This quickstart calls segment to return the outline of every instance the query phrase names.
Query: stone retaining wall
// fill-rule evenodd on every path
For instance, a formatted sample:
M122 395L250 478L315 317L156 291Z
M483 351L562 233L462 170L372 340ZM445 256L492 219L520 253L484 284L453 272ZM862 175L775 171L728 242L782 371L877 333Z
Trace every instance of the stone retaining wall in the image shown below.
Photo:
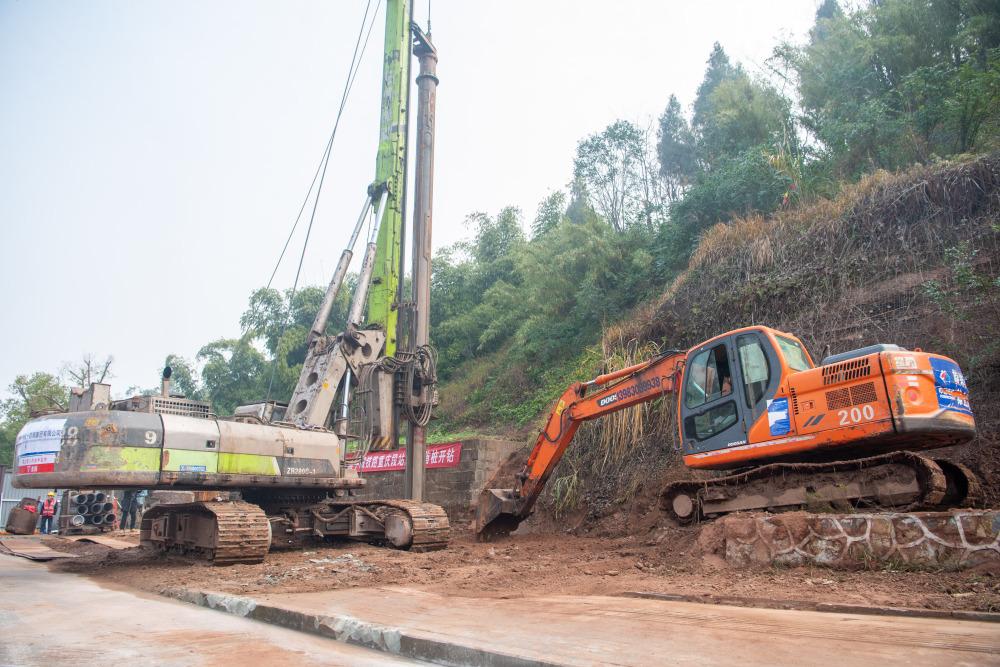
M425 471L426 501L441 505L448 514L453 527L459 522L471 519L471 512L480 492L511 453L523 447L525 443L489 438L461 440L462 445L459 465L451 468L430 468ZM404 493L404 471L399 471L365 473L367 485L356 497L363 498L402 498Z
M1000 564L1000 511L956 510L945 512L851 514L809 514L800 512L774 515L732 515L721 519L724 536L726 561L735 566L772 565L798 566L812 564L840 568L854 568L885 564L895 566L937 567L963 569L986 563Z

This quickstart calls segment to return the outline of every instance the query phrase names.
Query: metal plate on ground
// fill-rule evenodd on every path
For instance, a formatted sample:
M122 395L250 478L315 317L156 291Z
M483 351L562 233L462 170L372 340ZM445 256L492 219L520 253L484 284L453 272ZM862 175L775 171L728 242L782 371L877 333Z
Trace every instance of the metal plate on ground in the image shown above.
M64 538L73 541L96 543L113 549L119 550L131 548L140 546L136 543L132 543L101 535L81 535L79 536L68 536Z
M40 539L16 538L5 538L0 540L0 548L4 552L13 555L39 561L44 561L61 558L74 558L79 557L76 555L57 551L52 549L41 543Z

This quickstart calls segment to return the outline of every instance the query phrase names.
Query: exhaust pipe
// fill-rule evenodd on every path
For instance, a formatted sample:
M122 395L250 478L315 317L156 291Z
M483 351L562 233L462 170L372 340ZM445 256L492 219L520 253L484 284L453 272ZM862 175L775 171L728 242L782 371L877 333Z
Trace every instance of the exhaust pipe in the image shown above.
M161 397L166 398L170 398L170 380L172 373L172 369L170 366L166 366L163 371L161 385Z

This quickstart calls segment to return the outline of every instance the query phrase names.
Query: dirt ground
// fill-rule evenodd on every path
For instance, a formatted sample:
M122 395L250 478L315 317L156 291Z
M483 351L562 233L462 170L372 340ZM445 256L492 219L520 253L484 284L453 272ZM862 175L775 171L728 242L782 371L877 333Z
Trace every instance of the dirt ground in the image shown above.
M821 568L769 568L762 570L732 569L711 548L705 527L675 527L660 519L648 509L643 533L617 536L602 534L599 527L588 534L544 531L512 536L496 543L478 543L467 529L458 528L448 549L432 553L417 554L348 541L331 542L303 551L271 552L263 564L217 567L174 556L157 555L137 548L117 551L99 545L46 538L51 547L79 554L81 558L52 563L51 568L84 574L112 587L131 587L163 594L180 587L238 594L301 592L358 587L401 586L462 597L511 598L542 594L613 594L634 591L695 595L709 594L778 600L900 606L944 610L1000 611L1000 569L956 572L872 570L838 571ZM137 532L111 534L116 538L137 542Z

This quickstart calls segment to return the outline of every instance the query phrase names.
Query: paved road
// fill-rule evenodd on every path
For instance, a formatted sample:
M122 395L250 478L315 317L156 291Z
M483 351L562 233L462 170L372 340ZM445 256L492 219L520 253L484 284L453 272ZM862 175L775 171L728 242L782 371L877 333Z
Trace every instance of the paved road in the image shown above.
M957 620L892 617L747 608L606 596L558 596L512 599L453 598L405 588L374 589L260 596L250 606L272 620L288 614L340 636L384 639L403 655L458 664L590 665L736 665L743 667L786 665L959 666L1000 665L1000 624ZM51 571L43 565L0 555L0 665L30 666L108 664L246 667L253 665L349 665L356 666L414 664L390 655L241 617L248 607L235 598L216 595L233 614L126 590L108 590L85 578Z
M106 589L81 576L50 571L45 565L10 556L0 555L0 666L26 666L137 665L247 667L259 665L294 665L298 667L345 665L364 667L419 664L378 652L154 596Z
M607 664L636 666L657 665L687 666L728 665L747 667L785 665L903 666L910 667L1000 665L1000 624L975 621L749 608L608 596L555 596L502 599L446 598L429 592L400 588L367 588L363 597L349 590L309 593L263 595L255 598L258 605L311 615L319 620L340 618L393 630L409 640L404 645L433 642L438 648L405 654L426 659L461 648L465 655L500 655L520 659L523 663L582 667Z

